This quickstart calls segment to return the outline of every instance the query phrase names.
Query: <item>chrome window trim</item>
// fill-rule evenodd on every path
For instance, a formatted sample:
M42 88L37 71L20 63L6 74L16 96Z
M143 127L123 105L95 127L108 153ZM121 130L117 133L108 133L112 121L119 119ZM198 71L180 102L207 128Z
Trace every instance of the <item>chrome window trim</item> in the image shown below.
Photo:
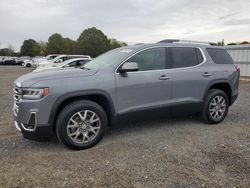
M179 48L177 47L182 48L180 47L189 48L195 48L199 50L200 50L201 53L203 57L203 61L200 63L194 66L187 67L173 68L168 68L155 70L139 71L129 72L127 73L132 73L149 72L155 71L170 70L177 70L193 68L200 66L205 63L207 59L203 50L201 49L203 48L191 46L167 46L163 45L165 46L158 46L148 47L140 50L131 55L124 60L117 66L115 70L115 74L121 74L118 71L119 67L123 64L129 59L135 55L141 52L149 49L158 48Z
M179 70L184 69L195 68L199 66L200 66L205 63L207 59L204 52L200 47L186 46L174 46L170 48L186 47L185 48L187 47L194 48L195 48L199 50L200 50L201 53L203 57L203 61L200 63L194 66L186 67L173 68L169 68L172 70Z

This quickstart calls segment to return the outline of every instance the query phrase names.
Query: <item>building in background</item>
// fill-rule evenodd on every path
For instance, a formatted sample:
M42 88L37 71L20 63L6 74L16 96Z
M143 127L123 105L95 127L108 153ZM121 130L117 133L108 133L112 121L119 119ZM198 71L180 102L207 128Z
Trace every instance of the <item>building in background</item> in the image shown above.
M239 45L225 46L227 50L235 62L240 68L241 72L241 76L246 76L250 77L250 44L246 44L244 45Z

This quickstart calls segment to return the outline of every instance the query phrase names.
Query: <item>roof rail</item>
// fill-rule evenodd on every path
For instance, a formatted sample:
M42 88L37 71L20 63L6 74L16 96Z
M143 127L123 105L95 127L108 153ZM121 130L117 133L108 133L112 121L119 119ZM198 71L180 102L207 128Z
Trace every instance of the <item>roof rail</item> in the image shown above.
M196 41L186 40L172 39L166 39L158 42L159 43L182 43L195 44L212 45L217 46L217 44L212 42L206 42Z

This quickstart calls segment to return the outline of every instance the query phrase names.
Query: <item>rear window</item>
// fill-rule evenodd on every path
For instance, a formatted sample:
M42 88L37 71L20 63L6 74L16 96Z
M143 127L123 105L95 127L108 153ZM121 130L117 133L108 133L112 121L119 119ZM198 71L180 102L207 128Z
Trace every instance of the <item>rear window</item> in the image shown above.
M214 63L219 64L232 64L234 63L232 58L231 57L225 49L218 49L212 48L208 48L206 49L210 56L214 62Z
M203 63L203 57L199 49L195 48L187 47L173 47L172 50L173 56L174 68L190 67L193 66L200 64L202 61Z

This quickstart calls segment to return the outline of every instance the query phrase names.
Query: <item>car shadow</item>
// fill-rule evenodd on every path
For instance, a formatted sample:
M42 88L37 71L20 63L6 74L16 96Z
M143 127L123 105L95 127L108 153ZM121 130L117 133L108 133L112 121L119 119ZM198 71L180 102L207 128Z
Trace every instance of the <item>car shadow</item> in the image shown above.
M163 127L174 127L172 126L179 127L184 126L183 123L184 121L185 123L185 125L192 124L202 125L201 121L195 116L181 116L183 117L167 118L154 119L146 120L138 120L120 123L112 126L113 127L108 127L105 137L112 137L117 135L117 134L121 135L126 133L128 132L132 132L137 131L135 132L140 132L143 130L152 129L152 127L155 129L160 129Z
M133 132L134 133L138 132L139 134L143 129L143 131L152 130L153 127L155 129L153 130L161 129L164 127L182 127L188 125L194 125L201 126L203 123L200 122L197 117L193 116L185 116L183 117L154 119L148 120L139 120L120 123L108 128L104 137L100 144L98 144L99 147L103 147L102 142L106 140L111 140L116 138ZM51 140L40 142L29 140L24 138L20 138L21 142L19 142L20 144L18 147L19 149L31 151L38 151L45 150L50 153L61 152L66 153L64 152L69 152L73 151L64 146L58 140L56 136L51 138Z

